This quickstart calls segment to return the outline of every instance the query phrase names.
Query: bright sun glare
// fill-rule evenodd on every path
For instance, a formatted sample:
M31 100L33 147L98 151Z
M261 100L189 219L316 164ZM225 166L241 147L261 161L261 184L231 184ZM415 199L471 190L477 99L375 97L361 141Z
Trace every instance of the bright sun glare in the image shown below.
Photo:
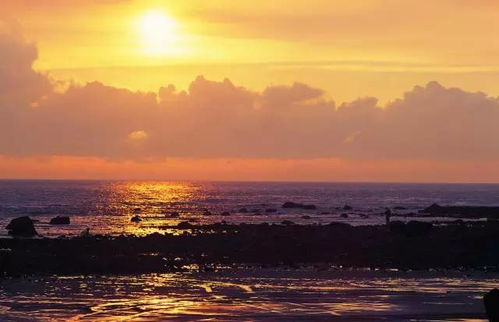
M138 24L139 31L141 36L144 48L143 47L145 53L151 55L167 55L175 52L175 42L179 39L178 30L178 22L162 10L152 10L142 15L139 19Z

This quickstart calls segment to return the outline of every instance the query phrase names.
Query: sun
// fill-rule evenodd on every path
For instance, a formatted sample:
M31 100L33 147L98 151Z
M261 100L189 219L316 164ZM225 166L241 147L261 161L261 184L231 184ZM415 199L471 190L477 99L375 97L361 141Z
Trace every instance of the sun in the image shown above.
M151 10L141 15L138 20L138 29L143 45L143 50L146 54L153 55L167 55L175 52L175 44L179 39L178 22L162 10L157 9L155 10Z

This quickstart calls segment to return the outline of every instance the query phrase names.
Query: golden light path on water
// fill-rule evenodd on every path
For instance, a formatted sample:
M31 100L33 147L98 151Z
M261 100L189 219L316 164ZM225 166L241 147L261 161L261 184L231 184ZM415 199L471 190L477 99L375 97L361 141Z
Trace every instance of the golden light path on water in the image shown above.
M197 221L196 215L199 215L199 211L190 203L195 199L202 198L200 188L192 183L170 182L122 182L118 183L113 183L110 189L113 191L113 203L122 205L124 215L119 218L120 223L112 226L122 227L125 234L143 235L158 232L165 232L165 230L157 228L166 225L175 225L184 220ZM141 216L141 220L148 221L140 224L130 224L130 216ZM184 219L176 218L173 214L183 215Z

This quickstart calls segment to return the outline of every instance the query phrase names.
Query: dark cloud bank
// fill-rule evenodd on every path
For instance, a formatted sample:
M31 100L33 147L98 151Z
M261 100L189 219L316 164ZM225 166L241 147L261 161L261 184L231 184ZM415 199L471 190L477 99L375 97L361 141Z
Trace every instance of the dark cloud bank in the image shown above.
M417 86L403 97L382 107L378 106L376 98L364 98L340 105L325 97L323 91L298 82L290 86L272 86L258 93L233 84L230 80L216 82L200 77L194 80L187 91L178 91L171 85L160 89L158 93L144 93L109 87L97 82L84 85L71 85L63 91L57 90L58 84L33 70L31 66L38 56L36 48L19 37L0 33L0 154L9 156L66 155L133 159L175 157L280 158L327 158L331 157L369 159L432 159L491 160L499 158L499 100L481 93L471 93L455 88L446 88L435 82L422 87Z

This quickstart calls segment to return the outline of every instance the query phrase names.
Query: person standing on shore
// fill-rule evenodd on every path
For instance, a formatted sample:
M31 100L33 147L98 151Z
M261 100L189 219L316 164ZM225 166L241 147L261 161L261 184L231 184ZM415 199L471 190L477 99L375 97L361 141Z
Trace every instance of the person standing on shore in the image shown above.
M385 220L386 226L389 226L390 225L390 221L392 213L390 209L388 208L387 208L384 214L385 214Z

